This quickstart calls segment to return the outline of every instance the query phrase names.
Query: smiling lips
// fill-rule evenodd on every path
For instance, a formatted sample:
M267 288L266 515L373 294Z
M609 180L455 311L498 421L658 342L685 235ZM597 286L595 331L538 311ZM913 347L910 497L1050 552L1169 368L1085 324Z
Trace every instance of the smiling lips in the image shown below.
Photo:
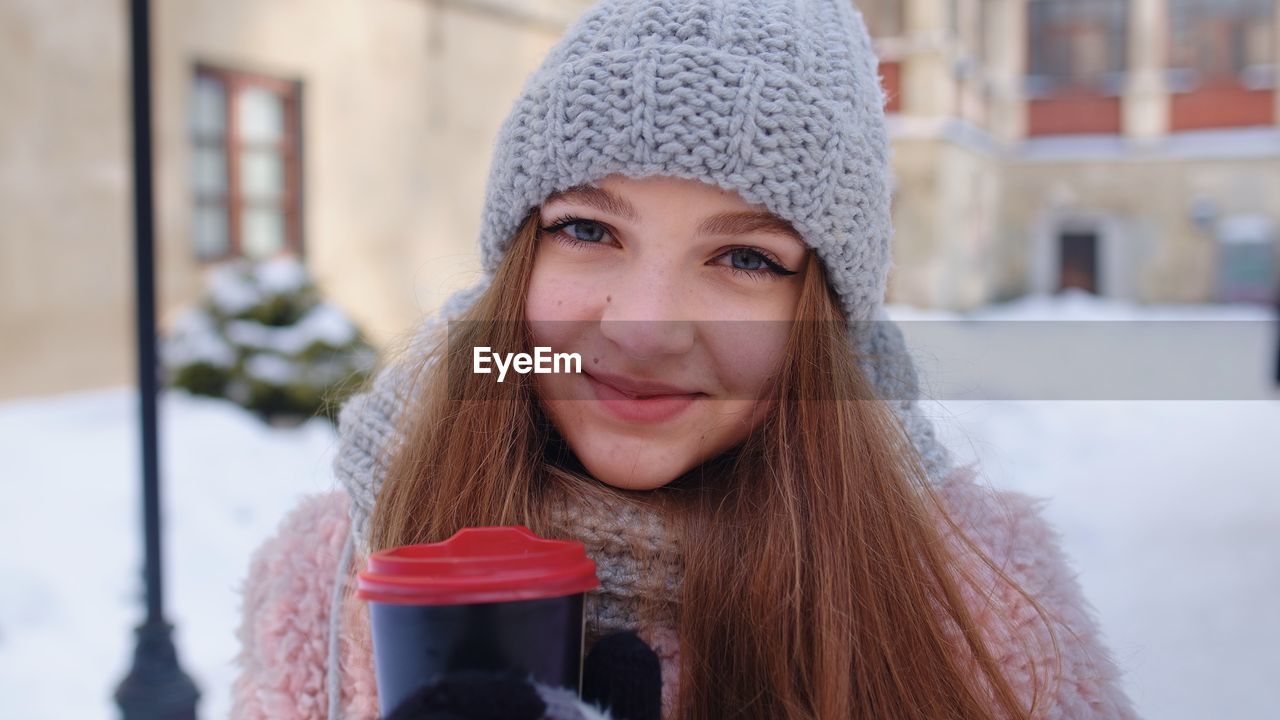
M659 422L676 416L692 405L703 393L654 381L643 381L602 373L583 373L597 398L610 412L620 419L631 422Z

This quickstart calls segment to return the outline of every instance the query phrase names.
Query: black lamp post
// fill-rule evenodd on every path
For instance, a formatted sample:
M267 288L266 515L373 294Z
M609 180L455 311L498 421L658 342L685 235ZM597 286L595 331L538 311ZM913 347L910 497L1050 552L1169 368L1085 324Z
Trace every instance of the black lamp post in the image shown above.
M137 295L138 387L140 396L143 485L143 511L145 542L146 618L136 629L136 644L132 667L113 694L124 720L194 720L199 691L179 665L171 634L173 626L163 618L156 406L158 392L155 332L153 238L154 232L150 98L149 15L148 0L130 0L130 47L131 53L136 291Z

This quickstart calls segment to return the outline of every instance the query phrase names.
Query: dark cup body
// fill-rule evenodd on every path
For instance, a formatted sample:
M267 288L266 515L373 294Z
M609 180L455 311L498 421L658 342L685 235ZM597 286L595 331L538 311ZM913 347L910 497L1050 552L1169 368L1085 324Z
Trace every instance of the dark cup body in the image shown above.
M515 671L528 674L543 684L562 686L580 692L583 652L583 592L560 597L505 602L449 605L413 605L370 602L375 669L380 706L385 714L443 673L460 670Z

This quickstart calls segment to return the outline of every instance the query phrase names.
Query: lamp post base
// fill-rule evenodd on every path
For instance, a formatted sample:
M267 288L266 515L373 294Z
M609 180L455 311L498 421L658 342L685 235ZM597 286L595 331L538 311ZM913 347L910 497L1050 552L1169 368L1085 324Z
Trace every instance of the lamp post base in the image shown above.
M194 683L180 668L171 635L173 627L169 622L148 620L136 628L137 641L132 667L115 691L114 698L122 713L123 720L196 720L196 704L200 695Z

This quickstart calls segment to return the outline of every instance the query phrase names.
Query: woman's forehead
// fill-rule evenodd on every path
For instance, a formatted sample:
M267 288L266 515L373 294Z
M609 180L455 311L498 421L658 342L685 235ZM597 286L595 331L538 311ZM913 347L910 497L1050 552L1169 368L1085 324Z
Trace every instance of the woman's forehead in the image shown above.
M734 204L760 210L767 210L764 205L750 203L735 189L725 187L708 180L661 174L634 176L615 173L553 192L545 199L544 204L561 198L602 193L619 197L642 200L653 197L670 197L693 198L700 200L714 200L728 204Z

